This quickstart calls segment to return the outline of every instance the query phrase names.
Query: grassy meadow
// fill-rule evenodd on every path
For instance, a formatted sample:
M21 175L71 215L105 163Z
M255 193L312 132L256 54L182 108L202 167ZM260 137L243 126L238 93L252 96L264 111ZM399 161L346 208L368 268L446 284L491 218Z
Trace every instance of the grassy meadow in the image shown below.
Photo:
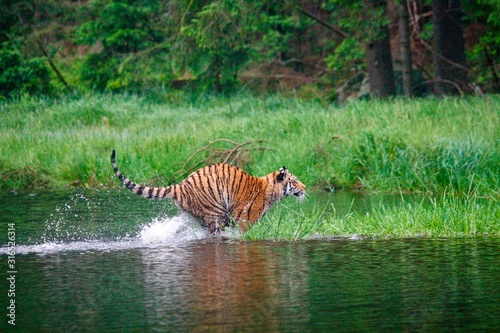
M323 212L319 207L307 212L298 210L282 213L270 213L266 220L295 220L285 214L293 214L302 225L315 228L312 233L343 235L363 234L381 237L387 236L500 234L498 227L483 232L478 227L454 233L448 231L432 232L424 228L412 228L413 221L432 224L431 214L438 220L449 222L447 209L452 209L458 224L464 215L499 221L498 202L500 195L500 95L489 95L483 97L376 100L355 102L342 107L281 96L255 97L243 94L228 98L174 96L165 101L130 95L95 95L54 99L26 98L0 103L0 190L25 190L58 189L69 187L119 187L119 183L113 176L109 160L112 148L117 150L117 162L121 170L135 182L162 185L182 179L182 174L176 173L197 150L220 138L241 142L264 140L244 147L257 149L242 152L234 162L253 175L264 175L285 165L312 191L354 190L369 193L418 193L441 198L433 204L404 206L389 210L382 208L366 216L337 217ZM259 231L260 226L255 226L254 236L248 234L249 239L286 238L304 238L300 236L270 236L273 231ZM208 151L203 151L189 161L193 165L207 157ZM221 142L211 148L231 149L231 145ZM372 226L359 231L355 227L364 224ZM394 225L393 230L384 224Z

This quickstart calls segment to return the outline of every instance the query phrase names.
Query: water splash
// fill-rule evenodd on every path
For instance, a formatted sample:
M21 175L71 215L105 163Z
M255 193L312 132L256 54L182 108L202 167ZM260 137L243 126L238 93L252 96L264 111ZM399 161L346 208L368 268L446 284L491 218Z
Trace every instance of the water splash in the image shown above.
M149 224L143 227L138 236L141 242L145 244L177 244L200 239L207 238L209 235L208 231L204 229L195 221L185 214L183 214L171 218L155 219Z
M91 251L113 251L129 249L148 248L158 246L175 246L189 243L189 242L208 238L212 237L209 232L186 214L182 214L174 217L162 217L154 218L150 223L143 225L140 231L135 235L121 237L113 240L97 239L54 241L44 241L43 243L32 245L20 245L16 246L16 254L23 254L34 253L42 255L58 253L70 251L84 252ZM0 247L0 254L8 254L9 248L7 247Z
M40 244L49 243L74 242L101 239L99 240L112 239L117 228L113 222L114 217L112 213L107 210L107 206L113 205L112 200L104 200L101 198L92 197L94 193L87 193L83 192L73 194L63 203L55 207L49 218L45 221L45 230L41 236L34 235L34 241Z

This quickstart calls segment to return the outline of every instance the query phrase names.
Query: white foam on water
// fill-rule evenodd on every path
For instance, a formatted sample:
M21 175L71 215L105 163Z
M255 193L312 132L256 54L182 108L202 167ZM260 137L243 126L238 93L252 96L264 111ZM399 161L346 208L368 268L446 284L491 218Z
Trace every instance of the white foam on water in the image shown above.
M20 245L16 246L16 254L26 254L30 253L43 254L49 254L72 251L78 252L95 251L107 251L118 250L141 247L141 244L133 240L123 241L108 241L110 242L95 240L90 240L88 241L79 241L66 243L48 242L42 244L30 245ZM0 248L1 254L5 248Z
M83 252L90 251L112 251L128 249L162 246L164 245L171 246L181 245L186 243L211 237L210 233L187 215L182 214L178 216L170 217L155 218L149 223L143 226L140 232L135 237L126 237L111 241L101 240L89 240L69 242L60 242L48 241L40 244L32 245L16 245L15 250L15 254L23 254L34 253L43 255L69 251ZM0 254L11 254L12 249L6 246L0 247Z
M143 227L138 236L141 242L145 244L168 244L172 245L205 238L209 237L208 231L184 214L170 218L158 219L159 218L154 219L151 223Z

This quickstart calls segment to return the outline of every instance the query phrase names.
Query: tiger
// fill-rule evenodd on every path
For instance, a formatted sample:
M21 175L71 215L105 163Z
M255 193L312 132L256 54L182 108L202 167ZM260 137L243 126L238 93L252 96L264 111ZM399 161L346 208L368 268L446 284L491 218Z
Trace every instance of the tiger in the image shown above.
M113 148L111 156L111 163L115 174L124 185L134 193L142 197L161 200L167 198L172 199L178 208L196 218L203 227L207 228L213 234L220 234L226 227L233 226L237 223L240 229L244 232L263 217L273 204L289 196L294 196L300 199L305 197L305 185L283 165L279 170L262 177L251 176L240 168L224 163L205 166L192 173L178 184L162 187L154 187L139 185L133 182L120 172L115 161L116 152Z

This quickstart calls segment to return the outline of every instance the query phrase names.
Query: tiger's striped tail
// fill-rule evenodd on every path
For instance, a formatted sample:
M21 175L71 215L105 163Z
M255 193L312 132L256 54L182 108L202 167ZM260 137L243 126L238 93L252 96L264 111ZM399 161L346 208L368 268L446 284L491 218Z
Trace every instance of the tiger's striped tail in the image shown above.
M151 187L139 185L133 182L120 172L116 164L115 159L116 154L113 148L111 156L111 163L115 174L125 186L129 189L134 193L142 197L161 200L167 198L172 198L173 192L173 186L161 187Z

